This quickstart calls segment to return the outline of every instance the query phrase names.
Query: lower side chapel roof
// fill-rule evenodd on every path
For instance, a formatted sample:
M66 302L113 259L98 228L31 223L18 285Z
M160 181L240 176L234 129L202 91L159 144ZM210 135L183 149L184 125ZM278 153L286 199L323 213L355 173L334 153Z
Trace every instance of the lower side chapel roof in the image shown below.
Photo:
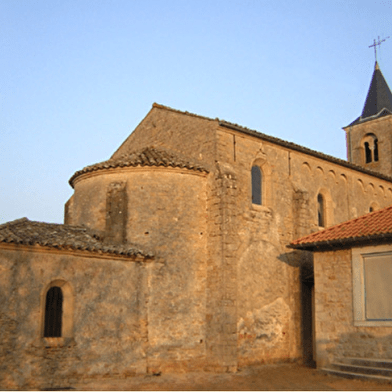
M298 249L315 250L319 248L338 248L342 246L346 247L357 243L361 243L371 241L382 241L387 240L392 241L392 205L380 210L366 214L362 216L328 228L311 234L293 241L289 247Z
M127 256L132 256L153 257L153 253L145 252L129 244L123 245L114 245L104 243L103 236L92 230L85 227L60 224L55 224L32 221L26 218L23 218L0 225L0 243L5 243L27 245L38 245L50 248L78 250L108 254Z

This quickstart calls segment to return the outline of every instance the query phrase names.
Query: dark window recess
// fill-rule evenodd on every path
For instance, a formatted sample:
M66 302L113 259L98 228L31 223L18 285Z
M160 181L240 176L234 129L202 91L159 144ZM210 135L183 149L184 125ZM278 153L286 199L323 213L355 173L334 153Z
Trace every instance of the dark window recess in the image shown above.
M262 203L262 175L260 167L256 166L253 166L251 170L252 192L252 203L254 204L261 205Z
M369 210L369 212L373 212L374 211L373 207L370 207Z
M371 150L369 146L369 143L367 142L364 143L365 151L366 163L368 163L372 162L372 155Z
M46 295L45 318L44 337L61 337L62 331L62 317L63 299L63 295L62 291L60 287L54 286L49 289Z
M374 160L376 163L379 159L378 154L379 156L378 151L378 139L375 139L374 142Z
M318 226L320 227L324 227L325 225L325 217L324 204L324 200L322 195L320 193L317 198L318 214Z

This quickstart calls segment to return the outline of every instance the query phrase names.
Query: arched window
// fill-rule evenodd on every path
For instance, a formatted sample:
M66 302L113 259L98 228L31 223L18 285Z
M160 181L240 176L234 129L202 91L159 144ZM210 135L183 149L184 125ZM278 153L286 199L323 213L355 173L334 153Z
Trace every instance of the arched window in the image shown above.
M370 149L369 144L370 143L366 142L364 144L365 149L365 153L366 163L368 163L372 162L372 154Z
M62 328L63 306L63 294L61 288L57 286L53 286L48 290L46 295L45 312L44 337L62 337Z
M362 144L364 149L364 153L365 163L378 162L379 160L379 156L378 141L377 136L371 133L366 135L365 136L362 140Z
M374 161L377 162L378 160L378 139L375 139L374 142Z
M252 196L252 203L254 204L261 205L262 203L262 174L261 170L259 166L252 166L251 173Z
M317 204L318 222L318 226L321 227L325 227L325 210L324 199L322 195L320 194L318 194L317 199Z

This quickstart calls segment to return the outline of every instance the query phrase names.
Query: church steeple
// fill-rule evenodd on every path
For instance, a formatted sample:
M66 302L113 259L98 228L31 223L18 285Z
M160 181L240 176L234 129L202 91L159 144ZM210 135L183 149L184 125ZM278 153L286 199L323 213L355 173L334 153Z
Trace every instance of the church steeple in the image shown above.
M348 161L368 169L390 176L392 176L392 94L376 60L375 66L370 85L361 116L343 129L346 131L347 155Z
M362 121L371 117L382 115L388 113L383 113L384 109L388 110L392 115L392 94L386 81L380 69L377 61L376 61L374 70L371 82L366 99L362 113L358 121Z

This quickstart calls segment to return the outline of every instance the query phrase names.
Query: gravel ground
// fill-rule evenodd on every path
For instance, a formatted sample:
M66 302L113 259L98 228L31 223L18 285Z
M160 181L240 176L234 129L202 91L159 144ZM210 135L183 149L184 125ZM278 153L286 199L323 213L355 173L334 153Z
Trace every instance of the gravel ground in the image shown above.
M92 390L96 391L105 390L169 390L177 391L200 390L281 390L321 390L325 391L332 390L392 390L392 384L355 380L350 380L324 374L314 369L309 368L294 364L282 364L278 365L267 365L251 367L241 370L234 374L226 373L221 374L209 373L162 374L158 376L140 376L123 379L115 379L95 380L73 385L74 390Z

